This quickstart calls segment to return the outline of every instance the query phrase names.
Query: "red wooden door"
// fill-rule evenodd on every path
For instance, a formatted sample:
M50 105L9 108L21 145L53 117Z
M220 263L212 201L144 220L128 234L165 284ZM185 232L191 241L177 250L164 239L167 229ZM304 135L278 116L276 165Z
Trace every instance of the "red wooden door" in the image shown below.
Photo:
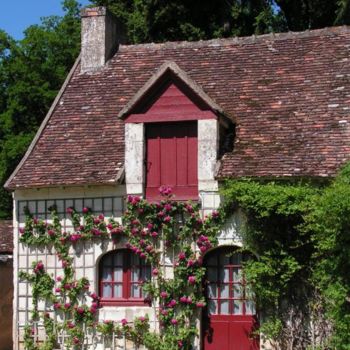
M159 199L159 187L164 186L171 186L177 200L188 199L198 199L198 165L197 122L176 122L174 123L162 123L146 124L146 143L147 150L146 165L146 198L151 199Z
M252 294L244 278L242 267L242 259L248 258L240 253L233 253L227 250L220 249L211 253L205 260L207 272L206 281L207 305L207 313L204 317L203 323L204 345L205 350L259 350L259 338L252 333L256 329L257 325L255 306Z

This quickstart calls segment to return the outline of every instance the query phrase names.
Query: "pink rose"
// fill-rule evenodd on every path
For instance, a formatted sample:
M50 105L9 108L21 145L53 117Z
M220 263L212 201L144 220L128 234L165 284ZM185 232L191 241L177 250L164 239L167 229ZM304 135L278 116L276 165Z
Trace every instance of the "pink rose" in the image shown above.
M206 252L208 248L205 246L201 246L200 249L201 253L205 253Z
M169 303L168 306L172 308L176 306L177 303L176 302L173 298Z
M121 320L121 322L122 326L126 326L128 322L125 318Z
M164 207L164 209L168 212L172 210L172 206L170 204L166 204Z
M196 305L197 308L202 308L206 305L202 302L197 302Z
M188 267L190 267L194 265L196 263L194 261L190 259L189 261L188 259L187 266Z
M168 315L168 311L166 310L162 310L161 313L163 316L167 316Z
M164 222L169 223L171 221L171 217L170 216L166 216L164 219Z
M188 282L193 285L194 284L196 283L196 277L194 276L189 276L188 278Z
M101 220L104 220L104 216L105 215L101 214L97 217Z
M172 192L172 191L171 187L167 186L161 186L159 189L160 194L164 196L170 196Z
M165 299L166 298L168 297L168 293L164 291L163 290L160 294L161 298Z
M212 217L214 218L218 218L220 214L219 213L218 211L214 210L212 213Z
M157 276L159 273L158 269L156 268L155 267L152 271L152 275L155 276Z
M79 312L80 316L82 314L85 312L84 308L80 307L79 306L76 310L78 314Z
M186 296L182 296L181 298L180 296L180 302L185 303L187 303L188 298Z
M186 254L184 252L180 252L178 256L178 259L181 260L185 260L186 258Z
M90 296L92 299L97 300L98 298L97 294L95 293L91 293Z
M85 214L89 213L89 208L85 207L83 209L83 213Z
M68 207L70 208L67 208L66 212L69 214L72 214L74 211L72 207Z
M151 234L152 237L154 238L158 236L158 233L155 231L154 230Z
M174 318L172 319L171 320L171 324L173 325L177 325L178 324L178 320Z

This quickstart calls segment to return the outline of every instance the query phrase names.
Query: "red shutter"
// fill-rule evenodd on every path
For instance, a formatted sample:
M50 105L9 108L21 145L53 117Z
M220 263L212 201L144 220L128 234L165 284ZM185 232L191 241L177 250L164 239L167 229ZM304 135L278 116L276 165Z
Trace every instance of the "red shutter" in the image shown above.
M198 166L197 155L198 151L197 142L197 122L181 122L177 123L164 123L146 124L147 155L146 160L146 198L155 200L160 199L158 188L162 186L171 186L175 195L177 200L194 199L198 199Z

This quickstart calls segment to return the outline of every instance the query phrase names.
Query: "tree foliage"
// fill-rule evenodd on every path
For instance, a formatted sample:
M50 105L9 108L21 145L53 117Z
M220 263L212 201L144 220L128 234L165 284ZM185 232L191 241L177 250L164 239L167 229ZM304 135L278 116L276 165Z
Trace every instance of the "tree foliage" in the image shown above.
M62 5L65 12L63 17L54 16L42 18L40 25L33 25L26 29L23 40L16 41L3 31L0 31L0 185L0 219L10 216L11 201L9 196L2 186L24 154L38 127L42 121L74 61L78 55L80 46L80 20L79 13L80 7L76 0L65 0Z
M93 5L106 6L126 25L128 36L131 42L160 42L170 40L196 40L220 37L241 35L261 34L273 31L280 31L285 28L283 18L274 11L270 0L244 0L240 1L224 0L213 1L209 0L174 0L170 1L158 0L92 0Z

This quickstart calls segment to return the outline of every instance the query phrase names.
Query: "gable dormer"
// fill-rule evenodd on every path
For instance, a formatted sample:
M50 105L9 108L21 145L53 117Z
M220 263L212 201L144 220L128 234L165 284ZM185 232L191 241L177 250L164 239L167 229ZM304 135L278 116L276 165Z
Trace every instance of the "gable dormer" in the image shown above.
M119 117L125 121L125 137L126 147L125 162L127 193L144 195L151 200L156 200L160 199L158 189L162 186L171 186L177 200L198 200L200 190L217 190L217 184L214 177L215 168L218 155L219 120L224 116L221 108L193 81L173 61L163 65L158 71L132 99L120 113Z

